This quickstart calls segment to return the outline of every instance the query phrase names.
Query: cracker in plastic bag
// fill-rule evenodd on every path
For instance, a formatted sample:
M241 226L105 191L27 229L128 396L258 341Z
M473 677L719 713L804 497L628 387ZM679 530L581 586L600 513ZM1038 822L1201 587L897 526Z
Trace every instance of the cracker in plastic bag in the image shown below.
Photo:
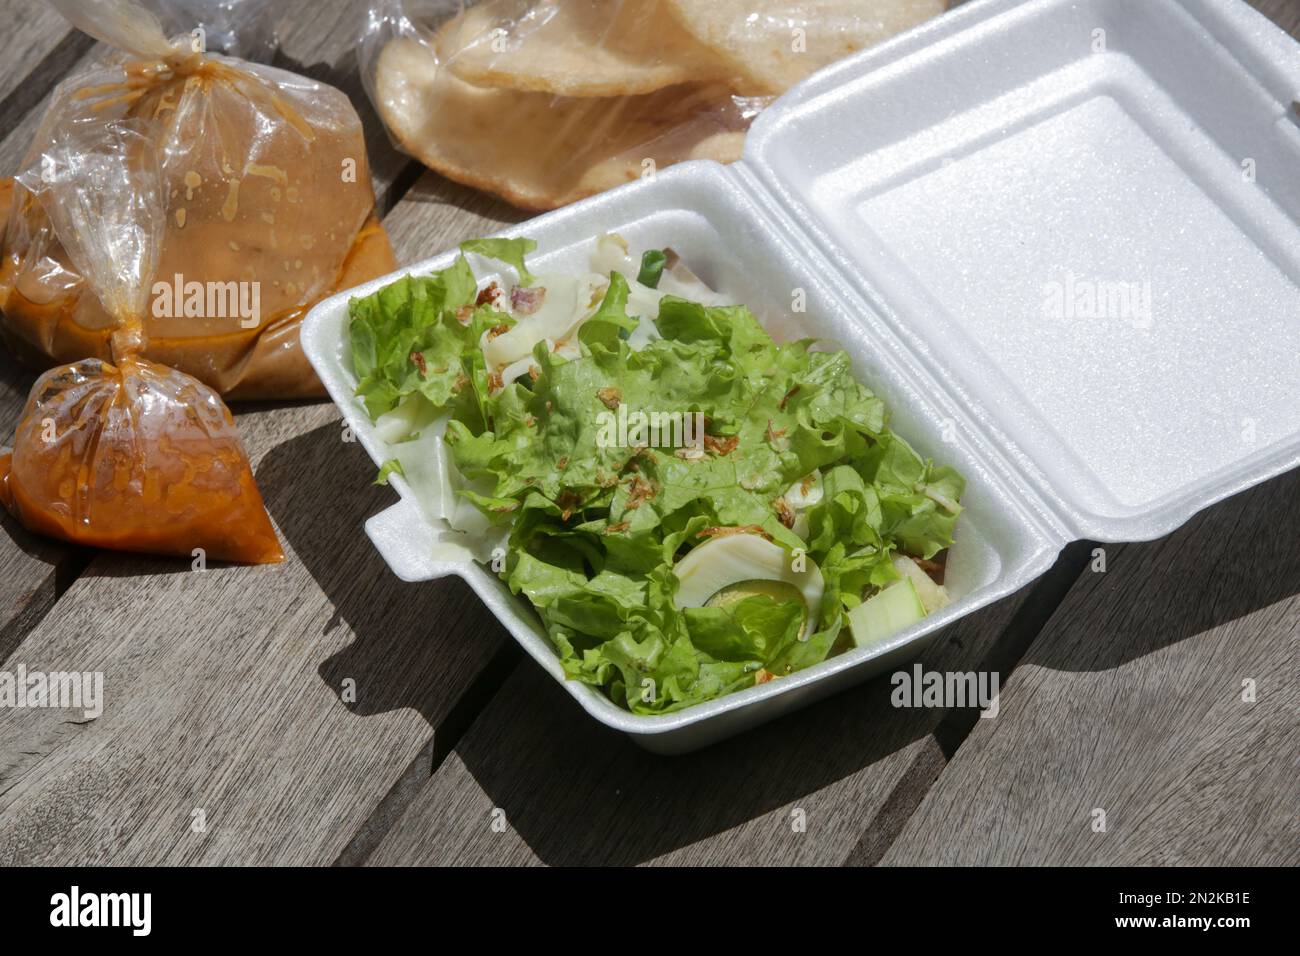
M158 201L137 206L127 227L157 231L160 249L155 269L145 276L148 307L139 316L145 331L145 357L195 376L230 399L301 398L325 394L297 342L301 319L320 298L395 269L391 246L373 214L374 199L360 120L346 95L333 88L290 73L196 50L188 36L169 42L151 13L130 0L55 0L55 5L82 30L125 51L111 62L65 81L58 87L23 164L38 184L77 175L65 162L69 134L88 144L114 124L129 125L157 156L160 184ZM5 340L17 357L38 367L92 357L111 361L109 341L116 320L69 251L70 236L21 182L14 192L0 266L0 302Z
M745 130L764 102L741 94L731 68L667 19L662 0L552 0L542 3L500 0L469 6L455 0L381 0L372 10L362 52L363 80L395 144L450 179L492 191L521 207L546 210L600 192L684 160L705 158L727 163L739 158Z
M362 65L368 91L396 145L449 178L491 191L525 208L550 209L621 184L677 162L704 158L726 163L740 158L747 126L771 99L819 68L943 12L948 0L405 0L375 0L363 40Z
M378 62L376 82L385 121L403 148L448 178L496 193L516 205L532 209L550 209L637 179L646 173L682 160L705 158L727 163L739 158L748 117L722 89L670 87L645 96L586 98L559 97L476 86L439 67L428 45L401 36L385 47Z
M945 12L950 0L663 0L673 20L698 42L712 51L741 76L750 89L779 94L821 68Z
M627 96L648 93L681 83L740 81L743 75L696 38L670 15L667 1L571 0L559 3L532 3L525 0L483 0L445 23L436 36L437 53L459 78L474 85L575 97Z

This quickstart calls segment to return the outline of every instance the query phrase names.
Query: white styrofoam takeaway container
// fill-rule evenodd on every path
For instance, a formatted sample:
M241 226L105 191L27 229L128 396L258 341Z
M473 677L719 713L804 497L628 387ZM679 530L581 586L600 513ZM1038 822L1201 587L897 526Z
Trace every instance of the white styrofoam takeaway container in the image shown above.
M924 455L960 467L969 483L946 578L955 602L879 647L854 650L799 673L669 715L633 716L587 685L566 680L536 614L490 572L442 541L446 529L427 519L402 479L392 479L402 501L367 522L368 535L403 581L463 576L530 655L559 681L589 714L655 752L676 753L698 748L880 673L916 656L946 624L1030 583L1075 539L1145 540L1167 533L1209 504L1300 464L1300 227L1300 46L1240 0L979 0L812 76L758 118L738 164L688 163L519 225L504 234L536 238L535 271L583 270L595 236L617 230L637 249L671 245L708 284L751 308L778 338L814 336L835 341L853 356L857 374L889 404L893 427ZM356 398L346 343L347 301L391 282L400 272L333 297L313 309L302 331L304 350L374 462L391 457ZM401 271L423 273L449 265L454 249ZM789 312L794 289L806 292L806 313ZM475 262L479 276L492 275L492 263Z

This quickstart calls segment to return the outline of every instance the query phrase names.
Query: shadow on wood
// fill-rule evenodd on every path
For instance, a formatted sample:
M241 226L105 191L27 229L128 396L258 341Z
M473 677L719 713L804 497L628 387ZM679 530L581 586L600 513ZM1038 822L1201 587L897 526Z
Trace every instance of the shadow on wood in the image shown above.
M464 688L464 669L450 666L452 660L475 659L475 670L484 665L499 646L505 632L459 578L412 585L396 579L362 532L365 519L393 503L394 491L373 484L375 469L359 444L343 442L340 423L320 427L276 446L264 456L256 476L268 508L292 550L333 605L334 613L324 630L326 634L343 622L356 636L352 644L320 663L319 676L340 696L345 680L355 681L356 699L343 704L361 717L406 708L416 709L437 729L454 704L439 675L456 676L455 697Z
M1081 599L1068 604L1022 662L1063 671L1097 671L1115 668L1300 594L1300 513L1294 504L1300 499L1300 474L1292 472L1207 509L1175 533L1151 543L1105 546L1109 563L1104 574L1085 569L1080 579ZM1109 616L1096 613L1097 607L1113 609Z
M677 757L656 757L594 722L542 671L526 660L502 691L490 726L456 748L459 758L495 806L505 809L509 823L540 861L554 865L629 865L648 861L732 829L787 806L792 813L805 798L884 759L930 733L927 714L900 721L890 704L888 679L880 679L698 753ZM792 818L773 821L771 840L790 838Z
M39 373L17 362L7 348L0 347L0 444L7 446L11 445L13 435L33 384Z
M552 865L639 864L700 843L682 858L691 863L788 860L839 862L920 753L914 745L929 737L942 717L943 710L899 710L892 705L890 678L883 677L697 753L678 757L657 757L593 721L540 669L525 659L455 750L461 768L449 760L389 838L379 863L519 862L509 840L487 829L483 806L503 808L510 827L535 858ZM923 658L929 669L968 669L985 653L1020 601L1012 598L952 626ZM805 835L794 827L799 808L814 822ZM730 830L725 840L708 840Z

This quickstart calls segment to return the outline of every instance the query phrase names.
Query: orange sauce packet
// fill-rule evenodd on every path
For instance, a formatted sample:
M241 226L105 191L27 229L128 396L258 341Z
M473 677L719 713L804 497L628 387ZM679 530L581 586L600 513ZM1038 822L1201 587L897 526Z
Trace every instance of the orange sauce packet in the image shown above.
M229 411L214 391L184 373L129 356L112 365L95 358L50 370L36 381L16 433L13 452L0 457L0 501L30 530L80 545L248 563L277 563L284 558Z

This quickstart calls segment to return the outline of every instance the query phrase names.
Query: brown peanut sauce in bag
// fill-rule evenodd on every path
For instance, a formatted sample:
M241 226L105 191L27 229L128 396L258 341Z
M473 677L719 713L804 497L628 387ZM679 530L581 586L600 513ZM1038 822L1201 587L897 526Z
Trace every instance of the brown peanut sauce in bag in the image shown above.
M185 42L168 42L153 16L128 0L110 5L52 0L80 28L126 52L116 60L60 83L14 184L0 262L0 302L5 340L19 358L48 369L33 386L9 454L0 458L0 500L28 529L83 545L257 563L284 558L222 394L246 398L289 398L322 394L298 344L300 319L319 298L395 268L392 250L376 219L361 123L346 96L331 87L277 69L192 51Z
M148 278L148 307L141 315L148 343L146 356L192 374L232 399L312 398L325 393L298 346L298 327L309 308L326 295L397 268L390 244L373 214L374 203L361 124L347 98L332 88L267 67L195 55L179 55L173 60L126 60L57 92L41 132L49 133L50 118L83 124L131 123L143 133L158 158L162 209L156 210L161 240L156 272ZM36 196L20 187L11 203L9 227L0 256L0 304L5 342L21 361L39 367L91 357L111 360L106 343L114 322L71 261L62 231L52 228ZM27 161L59 176L61 169L39 134ZM192 309L194 287L205 287L208 308Z
M170 335L148 334L147 354L150 359L188 373L232 400L292 399L322 397L325 393L299 346L299 329L315 301L289 308L264 320L256 330L230 329L206 335L188 334ZM86 307L76 292L45 301L28 299L14 277L20 266L15 258L7 256L0 260L0 310L6 319L0 326L5 345L22 363L38 369L50 367L52 360L66 362L89 356L110 361L111 327L85 323L86 308L98 310L98 301ZM322 296L353 287L396 269L396 262L386 233L372 214L357 235L336 278ZM13 181L0 180L0 206L7 204Z

